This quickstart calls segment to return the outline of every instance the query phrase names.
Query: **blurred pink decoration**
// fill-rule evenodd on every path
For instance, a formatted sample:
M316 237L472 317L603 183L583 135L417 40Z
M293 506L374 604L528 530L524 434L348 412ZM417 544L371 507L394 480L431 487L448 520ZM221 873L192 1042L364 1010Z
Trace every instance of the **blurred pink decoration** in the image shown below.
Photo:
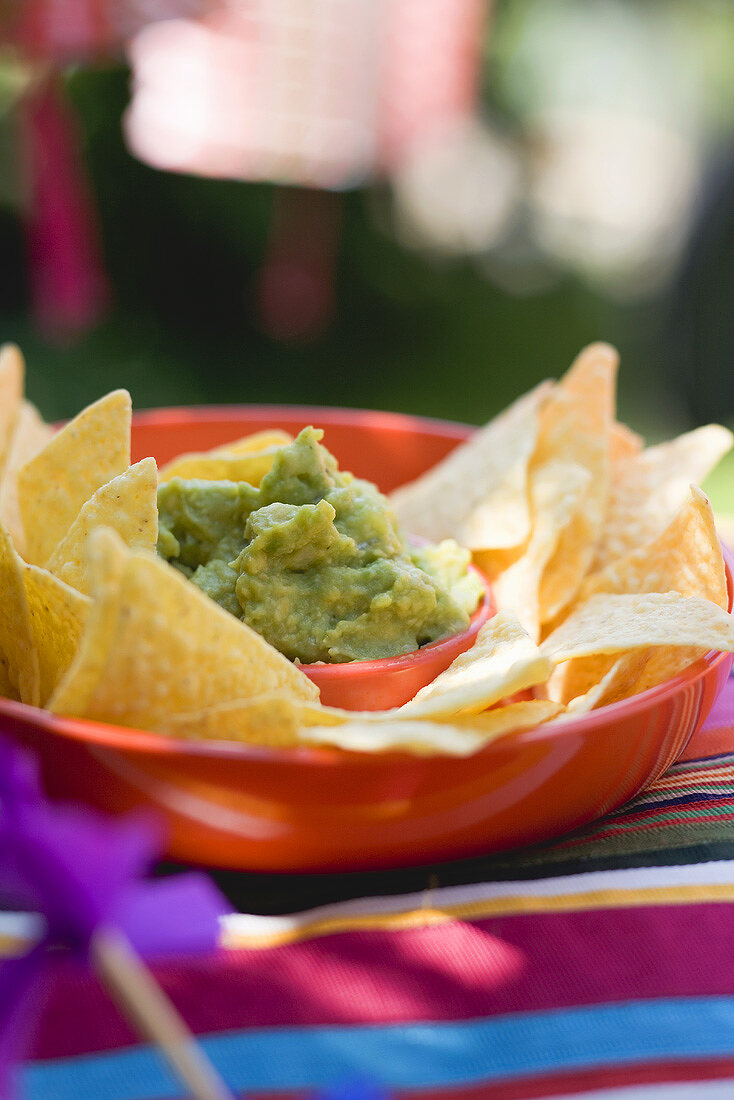
M479 89L480 53L489 6L488 0L388 0L386 25L379 87L378 118L380 161L389 171L400 167L412 150L442 132L448 132L476 115Z
M486 0L266 0L223 0L220 10L198 20L183 19L149 25L132 40L129 51L134 73L134 96L125 122L129 145L140 158L156 167L218 177L273 181L343 189L394 169L417 140L475 113L479 51Z
M26 231L29 259L29 277L37 323L46 335L59 339L88 328L100 318L111 296L100 252L94 205L80 154L76 123L55 79L50 78L28 96L22 107L22 134L30 198L26 220Z
M22 0L16 5L10 0L11 15L5 19L5 37L19 44L26 53L40 59L52 59L59 64L87 60L119 52L123 41L148 23L158 19L200 15L212 7L219 0Z
M327 192L308 189L295 190L283 188L276 193L266 259L258 280L258 303L260 324L269 335L285 342L305 341L315 337L329 324L334 308L334 273L341 217L339 196Z
M124 40L152 19L199 14L211 8L213 0L26 0L10 4L0 20L0 41L9 43L35 66L38 75L22 104L20 123L22 151L29 198L26 222L29 256L29 278L37 323L48 337L63 340L99 321L111 296L103 264L93 198L87 178L76 119L64 97L58 71L68 63L93 61L122 51Z

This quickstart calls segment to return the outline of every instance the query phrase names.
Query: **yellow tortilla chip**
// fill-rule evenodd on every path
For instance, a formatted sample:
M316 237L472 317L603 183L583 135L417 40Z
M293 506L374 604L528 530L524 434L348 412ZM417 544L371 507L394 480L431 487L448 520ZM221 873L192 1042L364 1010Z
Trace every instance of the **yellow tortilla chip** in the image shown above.
M146 458L98 489L84 504L71 526L46 563L46 568L67 584L83 593L89 594L87 543L91 531L101 526L114 530L129 548L155 552L158 531L157 490L157 471L154 459Z
M44 706L75 656L88 615L91 602L87 597L65 584L45 569L22 562L22 574L30 620L33 643L38 660L40 680L40 705Z
M3 655L7 678L22 702L35 706L40 704L40 678L38 657L33 642L31 623L22 572L22 563L15 550L9 532L0 524L0 651Z
M0 472L2 471L19 411L24 391L24 363L22 355L18 347L12 344L5 344L0 349Z
M289 433L276 429L269 429L254 433L213 449L209 453L213 455L225 454L232 455L244 455L256 453L274 448L278 449L293 442L293 438Z
M541 414L541 427L537 452L533 459L533 467L537 469L547 462L567 464L587 470L589 477L583 492L578 495L568 522L558 533L556 545L543 570L538 596L541 623L553 619L570 603L591 563L604 521L609 492L610 464L610 439L614 415L618 354L607 344L593 344L582 351L560 383Z
M90 535L90 582L94 603L77 657L47 705L53 711L155 730L173 715L195 712L225 700L242 700L273 692L294 700L313 701L319 694L307 677L252 630L208 598L178 572L154 556L127 550L113 533L101 528Z
M586 579L579 594L579 603L601 593L639 593L675 591L685 596L697 596L710 600L726 610L729 600L723 557L708 499L700 489L691 486L689 498L667 527L656 539ZM586 693L605 676L616 659L597 655L570 662L552 675L550 689L552 696L565 702ZM644 682L647 687L660 682L697 660L706 650L676 647L669 650L657 649L646 656ZM626 668L618 667L613 689L617 699L644 689L637 686L642 672L640 661L635 661L634 675Z
M453 718L462 714L476 713L519 691L545 681L552 667L511 612L500 612L482 627L472 648L457 657L452 664L431 683L422 688L411 701L388 713L401 718Z
M477 550L510 548L522 544L530 533L530 518L527 494L527 467L536 444L540 411L552 389L552 383L543 383L515 403L453 451L440 463L418 479L400 488L391 495L390 502L399 522L407 532L437 542L444 538L452 538L470 549Z
M254 453L239 454L222 452L183 455L171 462L160 471L159 478L160 483L170 481L173 477L210 481L223 480L247 482L257 487L271 468L275 456L280 448L273 446Z
M11 437L0 482L0 520L7 528L19 553L25 554L25 540L18 491L18 472L26 463L42 450L54 436L54 430L43 421L35 406L23 400L20 407Z
M2 653L0 653L0 696L4 698L20 701L20 697L17 689L11 681L9 669L7 661Z
M597 548L593 569L598 572L616 558L622 557L655 538L668 523L686 498L691 484L700 484L715 465L731 449L733 437L728 430L718 425L709 425L680 436L673 440L650 448L617 464L610 492L609 505L601 540Z
M299 729L299 743L333 747L345 751L370 753L406 751L422 755L441 754L464 756L474 753L500 737L534 728L559 714L563 709L560 705L546 701L532 700L513 703L453 723L414 719L401 720L393 718L378 722L365 721L365 715L354 716L351 720L338 725L309 726Z
M89 406L62 429L44 448L18 472L18 485L28 561L41 565L46 562L68 530L83 505L99 487L125 471L130 464L131 400L127 391L117 390Z
M227 740L278 747L293 746L299 744L299 731L303 726L314 725L340 724L352 715L323 707L317 702L310 703L273 694L269 694L246 700L237 700L214 704L195 713L172 715L163 719L156 732L187 739Z
M734 618L713 602L699 597L686 597L674 592L663 593L598 595L592 597L572 613L540 646L540 653L555 664L579 657L624 651L651 646L702 647L706 650L734 651Z

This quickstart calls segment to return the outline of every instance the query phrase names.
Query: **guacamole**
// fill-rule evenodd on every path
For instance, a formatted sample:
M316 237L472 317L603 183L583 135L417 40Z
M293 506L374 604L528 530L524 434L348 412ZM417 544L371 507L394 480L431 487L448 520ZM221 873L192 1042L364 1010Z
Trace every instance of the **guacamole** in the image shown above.
M452 541L417 547L408 545L384 497L373 484L339 470L335 459L319 442L324 433L309 427L276 453L272 466L257 488L244 482L172 479L158 488L159 554L225 609L240 618L289 658L306 663L375 659L404 654L465 629L482 593L477 575L467 571L470 554Z

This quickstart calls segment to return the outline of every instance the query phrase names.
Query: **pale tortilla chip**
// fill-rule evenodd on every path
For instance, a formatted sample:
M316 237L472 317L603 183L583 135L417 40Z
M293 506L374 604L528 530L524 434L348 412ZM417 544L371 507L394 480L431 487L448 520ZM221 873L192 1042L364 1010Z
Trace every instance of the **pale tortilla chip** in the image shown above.
M591 563L604 521L609 493L610 465L610 438L614 417L618 354L607 344L592 344L580 353L543 410L537 452L534 456L531 471L549 462L584 468L589 475L585 489L577 498L568 522L557 534L557 541L543 569L538 598L541 623L553 619L570 603Z
M691 486L688 498L665 529L652 541L613 562L603 570L586 578L579 592L579 602L599 593L623 593L676 591L683 595L703 596L727 610L729 602L725 567L712 510L706 494L696 486Z
M30 619L33 643L38 659L40 679L40 705L44 706L74 658L88 617L91 602L87 597L65 584L45 569L22 562L22 574Z
M618 701L634 693L633 686L654 650L639 648L616 658L608 658L612 663L600 680L591 684L584 694L578 695L567 702L566 713L553 721L561 722L566 716L570 718ZM555 698L552 685L555 672L549 681L549 694ZM560 672L564 666L560 666L556 672Z
M157 472L155 460L147 457L98 489L84 504L71 526L46 563L46 568L67 584L83 593L89 594L87 543L91 531L99 527L106 527L115 531L130 549L147 550L152 553L156 550L158 527L157 494Z
M23 400L19 409L10 441L0 482L0 521L8 528L18 553L25 554L25 539L18 490L18 472L24 465L44 448L54 436L54 430L43 421L35 406Z
M303 727L299 732L299 742L354 752L369 753L398 752L405 751L421 755L443 754L457 756L471 755L501 737L535 728L559 714L563 708L553 702L532 700L513 703L484 712L469 719L450 723L438 721L411 719L404 720L392 719L377 723L364 721L364 716L360 715L340 725Z
M591 474L581 466L560 462L549 461L530 473L530 486L533 527L531 536L524 554L495 580L493 592L497 608L515 613L533 641L537 641L540 634L540 587L544 570L558 543L559 535L568 525L584 497Z
M444 538L452 538L471 550L504 549L521 545L530 533L530 517L527 493L527 467L536 444L540 411L552 390L552 384L547 382L536 387L450 453L443 461L416 480L396 490L390 497L390 502L399 522L406 532L437 542Z
M642 436L632 430L623 423L615 421L612 425L610 436L610 461L612 466L638 454L644 449L644 440Z
M35 706L40 704L40 678L38 658L34 644L29 611L22 572L22 563L14 548L12 540L7 530L0 523L0 651L3 655L7 678L22 702Z
M23 357L18 347L12 344L5 344L0 349L0 473L1 473L9 450L12 434L17 420L24 391L24 379L25 373Z
M734 618L716 604L699 597L686 597L674 592L667 593L595 595L575 610L540 646L540 653L555 664L579 657L624 651L651 646L702 647L706 650L734 651Z
M431 683L422 688L411 701L388 713L403 718L453 718L463 714L476 713L519 691L545 681L552 667L511 612L500 612L482 627L472 648L457 657L452 664Z
M319 691L297 668L247 626L213 602L174 569L156 557L128 550L112 532L99 528L90 535L90 584L95 602L76 658L47 706L53 711L155 730L173 715L195 712L228 699L242 700L273 692L294 700L314 701Z
M710 505L704 492L691 486L689 498L668 526L656 539L586 579L579 594L579 603L601 593L641 593L674 591L686 596L697 596L710 600L726 610L729 604L725 567ZM550 688L552 696L566 702L587 692L604 677L615 661L613 657L596 655L570 662L552 674ZM644 679L645 686L649 687L680 671L703 655L706 650L677 647L668 650L657 649L646 656ZM634 678L628 669L618 668L614 690L619 698L624 697L620 693L633 694L640 690L641 665L636 661Z
M131 400L127 391L117 390L89 406L62 429L44 448L18 472L18 487L26 544L26 558L33 563L41 565L47 561L73 522L83 505L98 488L126 470L130 463Z
M728 430L718 425L708 425L646 450L617 464L611 488L607 515L593 565L594 572L603 568L616 558L623 557L656 537L665 527L686 498L691 484L700 484L715 465L730 449L734 438Z
M240 454L221 452L182 455L160 470L159 481L163 483L175 478L211 481L223 480L247 482L254 486L258 486L271 467L280 447L274 446L257 452Z

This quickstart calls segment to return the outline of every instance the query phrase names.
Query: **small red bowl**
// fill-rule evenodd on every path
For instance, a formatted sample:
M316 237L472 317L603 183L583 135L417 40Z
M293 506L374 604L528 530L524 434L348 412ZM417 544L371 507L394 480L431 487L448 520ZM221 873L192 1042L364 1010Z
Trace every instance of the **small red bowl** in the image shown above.
M475 567L470 567L480 578L484 587L484 597L471 618L469 627L463 632L424 646L412 653L390 658L334 664L306 664L301 666L302 671L319 687L321 700L326 705L355 711L384 710L399 706L413 698L421 688L431 682L452 663L454 659L472 646L479 631L494 612L488 581Z
M638 695L555 726L547 726L497 740L471 757L417 756L406 753L365 754L315 748L279 750L226 742L182 742L141 731L63 717L7 700L0 700L1 729L39 752L49 793L120 813L141 806L157 809L168 829L168 856L181 861L245 870L312 872L400 866L451 859L525 845L563 834L618 807L661 775L680 755L703 724L731 669L733 655L711 652L671 680ZM134 460L152 454L162 463L185 450L207 449L268 425L294 432L308 422L326 428L326 443L343 466L389 490L421 473L448 453L471 430L463 426L391 414L330 409L244 408L171 410L138 414L133 429ZM727 561L730 603L733 577Z

